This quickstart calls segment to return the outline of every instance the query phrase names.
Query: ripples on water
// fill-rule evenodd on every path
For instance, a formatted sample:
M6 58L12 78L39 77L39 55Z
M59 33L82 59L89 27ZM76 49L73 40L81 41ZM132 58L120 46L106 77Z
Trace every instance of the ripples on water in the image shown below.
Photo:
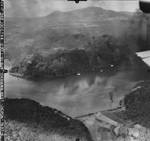
M6 93L7 97L12 98L29 98L37 101L44 105L45 105L56 108L67 114L72 115L70 116L75 116L88 113L106 109L114 107L118 105L119 101L125 94L129 92L131 88L135 85L136 81L131 80L132 72L119 72L118 74L112 75L92 74L88 74L60 79L45 81L35 82L37 81L31 81L11 76L8 74L5 75ZM114 101L112 105L109 93L112 92Z

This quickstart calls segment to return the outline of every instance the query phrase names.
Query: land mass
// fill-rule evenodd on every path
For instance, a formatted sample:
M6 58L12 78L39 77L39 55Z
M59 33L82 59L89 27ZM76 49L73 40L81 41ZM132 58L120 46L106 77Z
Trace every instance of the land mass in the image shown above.
M6 128L6 140L25 140L23 141L31 140L42 141L51 140L51 139L55 141L66 141L66 140L70 141L74 141L78 139L82 141L92 141L92 139L88 130L84 124L80 121L72 118L55 109L49 107L43 106L42 106L38 103L32 100L26 99L5 99L5 108Z
M26 56L36 52L51 52L55 49L65 49L86 48L87 43L91 41L93 37L98 37L104 35L108 35L113 36L124 43L127 43L130 49L134 51L138 51L142 50L147 49L147 44L145 36L146 34L144 25L146 25L146 21L140 12L133 13L121 12L117 12L96 7L90 7L67 12L56 11L44 17L32 18L18 18L20 17L6 18L5 20L6 30L5 35L6 41L5 39L6 55L5 53L6 58L10 59L13 63L18 61Z
M127 70L125 69L134 70L148 70L148 66L138 57L136 56L134 52L130 50L128 46L119 41L115 38L112 36L104 35L97 38L92 39L92 41L87 44L86 48L80 49L79 48L73 49L61 49L53 50L53 52L51 52L43 53L42 51L29 55L21 60L16 64L14 64L10 70L10 74L17 76L34 80L35 79L42 79L49 78L64 77L72 75L79 75L83 73L98 72L102 73L105 72L117 72L121 70Z
M136 60L134 55L135 51L139 51L146 47L144 27L145 22L140 12L134 13L121 12L117 12L96 7L90 7L67 12L56 11L44 17L28 18L6 18L6 40L5 44L6 48L6 58L10 60L12 64L11 74L21 77L35 79L33 78L50 77L64 77L64 76L80 74L83 72L101 72L109 70L116 70L120 69L126 65L133 66L133 60ZM142 26L138 25L142 22Z

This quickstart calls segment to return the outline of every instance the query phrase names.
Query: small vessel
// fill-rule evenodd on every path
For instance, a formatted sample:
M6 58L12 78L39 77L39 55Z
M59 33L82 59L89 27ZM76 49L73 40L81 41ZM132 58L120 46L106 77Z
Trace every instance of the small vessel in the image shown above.
M80 76L82 74L78 73L76 75Z

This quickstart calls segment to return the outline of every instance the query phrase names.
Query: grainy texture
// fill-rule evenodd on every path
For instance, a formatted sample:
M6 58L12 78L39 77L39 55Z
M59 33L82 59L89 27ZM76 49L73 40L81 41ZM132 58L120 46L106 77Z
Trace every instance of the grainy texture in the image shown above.
M11 139L14 141L14 140L25 141L38 141L36 140L43 141L47 141L48 139L54 141L59 141L63 140L72 141L79 138L80 139L84 141L92 141L92 139L88 130L84 124L80 121L72 118L55 109L54 109L47 107L42 106L36 102L26 99L6 99L5 104L5 114L7 123L6 124L6 131L7 129L6 136L7 140Z

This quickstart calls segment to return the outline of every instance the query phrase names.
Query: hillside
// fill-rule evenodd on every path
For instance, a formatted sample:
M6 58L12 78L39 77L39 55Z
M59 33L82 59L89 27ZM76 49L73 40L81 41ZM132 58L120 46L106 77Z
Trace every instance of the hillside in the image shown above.
M98 38L94 38L92 42L89 42L85 49L61 49L63 50L57 49L50 53L48 52L39 51L38 53L34 53L24 58L18 63L17 64L12 66L11 71L10 69L11 74L15 74L15 73L19 74L23 77L31 79L46 78L64 77L69 75L75 75L79 73L81 74L87 72L102 72L113 71L117 72L119 70L130 69L128 70L140 69L138 70L144 69L148 69L148 67L137 57L134 54L127 46L121 43L116 39L111 36L109 36L105 35Z
M6 128L6 140L11 140L11 139L15 140L34 141L47 141L52 139L55 141L73 141L77 139L81 140L82 141L92 141L90 134L88 130L84 125L83 123L70 117L55 109L48 107L41 106L41 105L34 101L26 99L6 99L5 102L5 109L6 123L7 121Z
M146 50L147 48L146 44L145 31L145 27L146 23L145 18L140 12L135 13L119 12L111 11L96 7L90 7L66 12L56 11L44 17L26 18L15 17L11 18L5 18L5 36L6 58L10 59L13 63L14 62L27 55L31 54L40 50L41 51L51 52L54 49L60 48L58 49L86 48L87 42L91 41L93 37L96 37L104 35L111 35L116 37L124 43L127 43L130 48L134 51Z
M133 58L135 58L134 53L135 51L142 50L147 48L147 42L145 42L145 34L143 30L145 22L144 18L140 12L134 13L133 14L124 12L116 12L96 7L90 7L86 8L65 12L56 11L47 16L43 17L33 18L10 18L6 19L6 40L5 44L6 48L6 57L11 61L13 69L12 68L11 72L16 73L20 73L27 76L32 77L31 73L29 74L28 70L37 70L32 72L39 77L42 73L48 76L52 74L52 76L62 76L70 74L75 74L79 72L83 72L91 70L98 71L103 68L111 65L120 66L125 62L128 64L132 64L135 63ZM37 53L42 60L39 65L35 63L35 68L29 63L29 67L27 62L31 62L32 62ZM81 61L81 64L79 60L70 61L72 52L79 52L75 55L82 53L84 57L79 57ZM67 59L66 60L67 66L61 59L64 55L63 60ZM109 43L113 45L108 45L110 37L113 40ZM54 65L48 67L49 63ZM67 69L72 67L73 71ZM129 53L131 49L133 53ZM50 55L55 56L50 58ZM95 49L95 45L98 49ZM60 54L56 53L60 51ZM83 59L87 58L86 61ZM48 71L45 73L46 69ZM104 39L106 36L106 40ZM46 61L45 63L42 61Z
M150 120L149 122L150 116L150 112L149 114L150 108L150 81L143 81L139 83L138 83L129 94L125 96L124 101L124 102L126 109L126 113L127 117L134 121L135 122L136 122L148 128L150 128Z
M79 119L84 122L90 131L93 138L94 139L98 141L102 140L121 141L142 141L149 140L150 134L150 112L149 114L150 108L150 81L140 81L130 90L128 94L126 94L124 98L120 101L120 105L116 108L102 111L98 111L94 113L91 113L87 114L77 117L77 119Z
M80 48L85 47L85 44L92 39L92 36L100 36L104 34L119 36L125 31L128 25L128 19L132 16L128 14L120 12L116 12L102 9L103 8L91 7L87 7L89 8L80 9L72 11L67 12L63 12L57 11L49 15L44 17L34 18L18 18L20 17L6 18L5 21L5 35L6 39L5 43L6 49L6 57L10 59L15 61L19 59L27 54L29 54L38 50L45 50L50 52L52 48Z
M59 25L57 24L69 25L67 24L73 25L73 23L76 24L83 23L87 23L87 25L91 23L97 22L99 21L99 22L107 20L111 20L111 18L121 19L125 19L130 17L130 14L125 13L121 12L117 12L109 10L106 10L99 7L89 7L81 9L80 9L67 12L62 12L58 11L54 12L46 17L51 25L53 25L53 21L54 22L55 22L54 24ZM95 23L95 25L99 25L96 23ZM71 18L72 17L74 18Z

